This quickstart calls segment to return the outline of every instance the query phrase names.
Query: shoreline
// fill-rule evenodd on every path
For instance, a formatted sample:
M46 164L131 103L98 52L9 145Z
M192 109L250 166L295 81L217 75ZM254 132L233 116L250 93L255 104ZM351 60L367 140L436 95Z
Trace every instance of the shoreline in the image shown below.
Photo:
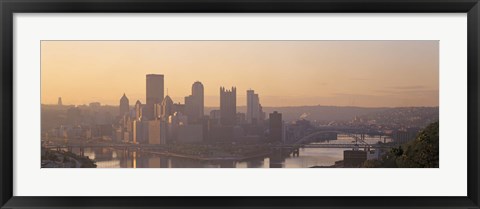
M182 154L169 152L149 151L139 151L145 153L164 156L169 157L175 157L188 159L204 161L242 161L254 158L263 157L267 156L271 154L271 152L266 152L260 153L244 156L236 156L216 157L206 157L191 155Z

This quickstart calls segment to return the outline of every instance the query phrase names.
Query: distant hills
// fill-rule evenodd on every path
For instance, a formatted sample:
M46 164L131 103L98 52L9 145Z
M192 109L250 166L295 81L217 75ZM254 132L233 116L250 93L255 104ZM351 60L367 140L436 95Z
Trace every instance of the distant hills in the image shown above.
M349 121L357 117L366 120L374 120L381 124L386 123L398 123L406 121L423 123L438 121L439 113L439 107L395 107L391 108L383 107L373 107L375 108L365 107L337 106L293 106L291 107L263 107L263 111L267 114L267 119L269 113L276 111L280 112L284 121L289 122L304 118L311 121ZM109 112L114 116L118 110L118 106L101 106L98 112ZM42 105L42 114L49 110L59 108L55 105ZM205 114L209 115L211 110L220 109L217 107L205 107ZM236 111L246 113L246 106L238 106ZM65 106L61 109L67 109L74 106Z
M283 120L288 122L297 120L301 118L304 118L311 121L348 121L360 116L367 118L370 118L377 115L389 114L399 112L415 113L427 111L429 113L436 114L438 119L438 107L402 107L388 108L384 107L378 108L360 107L338 106L296 106L294 107L263 107L263 111L267 114L267 119L270 112L277 111L282 113ZM237 106L237 112L246 112L246 106ZM205 114L209 114L211 110L218 109L213 107L205 107Z

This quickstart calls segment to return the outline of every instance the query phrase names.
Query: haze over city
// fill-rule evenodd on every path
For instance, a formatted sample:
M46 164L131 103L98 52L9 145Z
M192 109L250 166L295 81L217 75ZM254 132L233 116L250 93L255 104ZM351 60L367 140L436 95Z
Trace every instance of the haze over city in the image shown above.
M43 41L42 46L41 168L407 168L439 168L438 41Z
M192 82L199 81L204 85L206 107L219 107L219 86L235 86L237 90L237 104L241 106L246 104L246 90L253 89L259 94L262 105L266 107L285 106L308 106L313 105L379 107L422 106L438 106L439 86L439 68L438 41L42 41L42 73L42 104L56 104L59 96L67 104L87 104L94 102L111 105L118 105L119 98L125 93L132 101L140 100L145 103L145 74L163 74L165 78L165 94L169 95L174 102L183 102L185 96L190 95Z

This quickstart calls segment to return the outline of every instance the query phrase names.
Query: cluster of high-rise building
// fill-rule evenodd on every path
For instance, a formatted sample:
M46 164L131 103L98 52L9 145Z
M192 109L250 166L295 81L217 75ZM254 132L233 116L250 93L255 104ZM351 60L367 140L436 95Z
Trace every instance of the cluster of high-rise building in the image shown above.
M119 113L119 123L115 125L113 140L136 143L163 144L181 142L225 141L246 140L282 140L283 121L280 113L272 113L268 122L259 100L259 95L252 90L247 90L247 113L237 113L237 95L236 86L229 89L220 86L220 110L212 110L209 115L204 114L204 85L198 81L194 82L192 86L191 95L186 96L183 104L174 102L168 95L164 96L164 75L156 74L146 74L146 104L136 100L134 107L130 108L129 100L125 94L120 98Z

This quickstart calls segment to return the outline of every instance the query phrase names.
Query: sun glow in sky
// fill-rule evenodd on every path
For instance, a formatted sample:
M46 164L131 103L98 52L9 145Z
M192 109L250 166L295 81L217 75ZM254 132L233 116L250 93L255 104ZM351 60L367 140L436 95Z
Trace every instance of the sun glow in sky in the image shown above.
M184 103L184 97L191 94L191 86L196 81L202 82L205 89L205 106L219 106L219 86L237 87L237 106L246 106L246 90L253 89L259 95L262 106L297 106L320 105L377 107L420 106L439 106L439 41L434 41L42 41L41 46L41 100L42 104L56 104L58 97L62 97L63 103L79 105L95 102L117 106L124 92L132 105L138 100L145 104L145 74L165 74L165 92L177 103Z

